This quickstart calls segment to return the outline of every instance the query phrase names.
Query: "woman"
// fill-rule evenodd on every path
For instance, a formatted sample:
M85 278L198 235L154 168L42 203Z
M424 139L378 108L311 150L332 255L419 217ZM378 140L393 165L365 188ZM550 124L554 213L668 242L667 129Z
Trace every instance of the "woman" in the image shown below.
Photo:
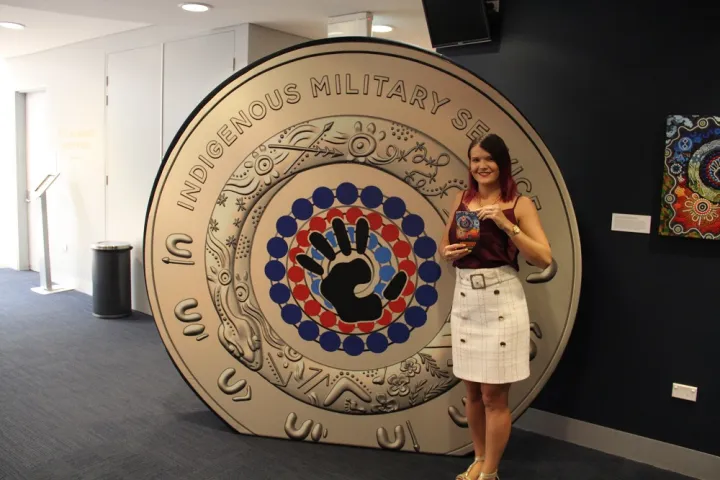
M457 195L440 247L441 255L456 268L456 281L451 318L453 370L456 377L464 381L467 392L466 414L475 452L475 460L465 472L457 476L455 480L498 479L497 470L511 431L511 414L507 403L510 385L530 376L529 362L529 315L523 287L518 275L518 254L537 267L546 268L552 261L551 250L532 200L518 194L511 172L511 160L507 146L499 136L492 134L473 141L468 149L469 169L469 188ZM455 214L458 210L477 212L480 222L480 233L476 243L470 248L457 240Z

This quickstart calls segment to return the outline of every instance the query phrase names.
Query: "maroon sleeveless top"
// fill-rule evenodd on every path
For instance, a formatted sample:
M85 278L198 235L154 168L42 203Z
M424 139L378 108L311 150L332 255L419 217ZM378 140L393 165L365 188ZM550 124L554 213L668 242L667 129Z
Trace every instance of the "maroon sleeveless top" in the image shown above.
M497 226L492 219L485 219L480 222L479 239L470 253L452 263L455 268L469 269L492 268L508 265L512 266L515 270L519 270L518 259L518 249L507 234ZM515 208L520 197L518 195L513 206L502 211L510 222L517 224L515 213ZM456 229L451 226L449 234L449 244L457 243ZM463 200L456 211L468 211L468 207ZM455 212L451 215L454 223Z

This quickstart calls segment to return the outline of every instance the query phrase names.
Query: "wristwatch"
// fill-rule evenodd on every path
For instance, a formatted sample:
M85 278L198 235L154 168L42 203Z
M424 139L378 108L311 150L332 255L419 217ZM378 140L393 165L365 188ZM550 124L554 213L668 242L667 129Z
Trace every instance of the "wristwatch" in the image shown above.
M511 231L512 232L510 235L511 237L521 233L521 231L518 225L513 225Z

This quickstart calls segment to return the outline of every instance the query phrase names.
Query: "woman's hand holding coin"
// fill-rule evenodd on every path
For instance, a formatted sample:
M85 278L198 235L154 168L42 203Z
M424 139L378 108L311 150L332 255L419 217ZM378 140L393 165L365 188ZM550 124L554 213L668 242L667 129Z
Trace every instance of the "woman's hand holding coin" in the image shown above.
M470 249L466 245L462 243L458 243L452 244L446 246L443 251L443 256L446 260L453 261L463 257L470 253Z

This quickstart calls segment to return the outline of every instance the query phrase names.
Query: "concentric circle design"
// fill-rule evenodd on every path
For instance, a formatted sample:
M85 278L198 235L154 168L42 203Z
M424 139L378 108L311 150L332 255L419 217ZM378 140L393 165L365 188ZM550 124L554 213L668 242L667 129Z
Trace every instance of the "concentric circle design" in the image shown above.
M720 203L720 140L716 140L705 144L696 151L690 160L688 168L688 173L690 178L691 186L706 199L715 203Z
M692 117L673 116L667 121L678 124L668 131L666 159L666 169L663 185L663 205L661 210L659 232L664 235L674 235L708 239L720 239L720 118L691 116Z
M261 175L265 175L271 172L273 167L273 163L272 159L266 156L262 156L256 160L255 167L257 174Z
M553 371L572 329L579 294L581 262L577 228L570 198L552 156L531 126L502 95L477 77L431 52L373 39L322 40L293 47L236 73L203 100L172 142L159 173L147 216L145 262L148 292L160 336L180 374L207 405L238 432L307 441L429 453L460 454L472 450L464 409L464 386L453 374L450 320L455 273L449 263L439 260L438 249L457 194L467 188L467 146L473 137L497 132L511 148L519 190L535 203L555 254L556 268L541 272L521 260L520 269L531 314L531 377L513 387L510 404L514 419L530 404ZM666 145L686 176L693 151L708 140L704 133L685 132L687 146ZM682 197L697 218L711 219L716 211L703 212L699 199ZM697 178L708 184L713 172L711 160Z
M437 302L438 294L434 286L442 274L440 266L434 258L437 251L436 241L424 232L425 223L422 217L408 211L404 201L396 196L386 196L376 185L360 189L351 182L345 182L332 189L318 186L309 198L298 198L292 204L290 213L279 218L276 224L276 235L268 243L269 259L264 272L271 282L270 297L281 308L281 317L286 323L296 326L302 340L318 342L326 352L342 351L356 357L364 352L383 353L393 344L406 342L414 329L422 327L427 321L427 310ZM365 285L351 285L360 298L378 297L377 310L360 321L346 321L330 299L321 293L326 283L344 281L334 273L336 265L345 265L351 258L359 259L361 268L367 268L370 275ZM343 255L333 224L339 221L348 238L352 256ZM303 255L320 266L327 275L319 275L303 267L297 257ZM402 280L388 298L389 286L401 271ZM362 241L358 237L358 227L363 221L369 234ZM316 245L320 240L329 249L330 259Z
M376 147L376 140L368 134L360 133L354 136L349 142L348 146L350 155L357 157L364 157L372 153Z
M358 165L328 165L322 168L322 178L313 170L296 175L275 194L267 192L272 198L266 206L256 231L256 242L266 245L265 257L256 254L251 260L250 270L262 269L267 282L263 292L255 290L260 306L268 315L274 328L293 348L302 354L342 368L349 368L361 358L368 368L386 368L399 363L440 334L449 313L452 283L439 283L448 273L448 266L441 264L437 255L437 238L442 235L443 221L429 202L407 183L368 166ZM438 288L444 291L443 302ZM238 266L244 259L236 259Z
M679 150L679 151L686 152L690 151L693 147L693 140L689 137L683 137L677 142L677 146Z
M720 152L714 151L712 155L708 155L703 161L699 168L700 172L700 180L711 189L720 191Z

